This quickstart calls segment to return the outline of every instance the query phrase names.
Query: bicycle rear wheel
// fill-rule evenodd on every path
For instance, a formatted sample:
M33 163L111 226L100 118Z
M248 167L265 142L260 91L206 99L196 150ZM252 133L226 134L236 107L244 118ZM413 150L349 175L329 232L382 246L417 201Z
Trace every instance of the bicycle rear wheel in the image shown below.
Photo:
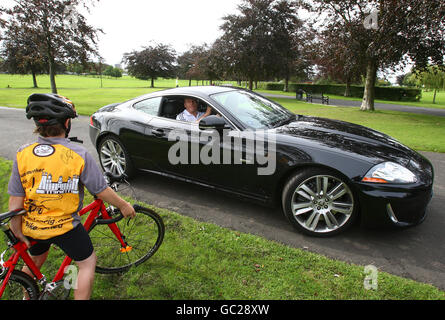
M2 296L2 300L38 300L39 296L39 289L37 283L28 275L21 271L14 270L11 275ZM0 286L2 286L5 275L0 278Z
M90 231L90 237L94 245L97 261L96 272L104 274L117 273L122 273L128 271L131 267L140 265L156 253L163 241L165 230L164 224L162 218L155 212L147 208L138 207L136 211L136 217L132 219L123 219L116 224L123 236L124 241L128 244L127 248L122 248L121 244L115 235L113 234L108 225L103 225L97 226Z

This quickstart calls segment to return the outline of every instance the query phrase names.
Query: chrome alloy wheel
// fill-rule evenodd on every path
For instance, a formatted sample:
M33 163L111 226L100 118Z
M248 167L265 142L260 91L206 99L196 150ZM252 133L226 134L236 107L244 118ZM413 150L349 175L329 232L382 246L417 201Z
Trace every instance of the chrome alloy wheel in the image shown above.
M126 164L125 152L121 146L118 142L110 139L108 139L101 145L100 154L100 160L103 167L105 171L111 172L113 175L120 176L124 174L127 165Z
M352 192L347 185L336 177L325 175L317 175L309 178L299 185L296 189L292 197L291 207L292 213L296 221L304 228L309 231L317 233L328 233L340 228L345 225L352 216L354 209L354 200Z

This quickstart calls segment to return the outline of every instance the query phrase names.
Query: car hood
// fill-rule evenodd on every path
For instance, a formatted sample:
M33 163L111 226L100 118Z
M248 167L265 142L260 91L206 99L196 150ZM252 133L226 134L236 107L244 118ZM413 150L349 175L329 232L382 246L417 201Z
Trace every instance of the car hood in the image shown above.
M389 136L380 132L358 125L347 122L316 117L298 116L297 120L276 129L276 133L284 135L288 138L299 138L297 143L317 148L326 149L331 152L339 152L343 153L354 154L362 159L376 164L386 161L391 161L402 165L407 166L413 158L417 159L422 156Z

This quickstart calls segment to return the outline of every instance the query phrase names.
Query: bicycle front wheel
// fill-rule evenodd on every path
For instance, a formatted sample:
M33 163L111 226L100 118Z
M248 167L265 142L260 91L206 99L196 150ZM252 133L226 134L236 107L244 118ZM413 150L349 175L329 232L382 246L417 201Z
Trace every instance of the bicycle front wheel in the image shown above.
M39 300L39 289L37 283L28 275L22 271L14 270L11 275L2 296L2 300ZM3 283L4 279L4 275L0 280L0 287Z
M110 229L108 225L103 225L97 226L90 231L90 237L93 243L97 259L96 272L104 274L117 273L122 273L128 271L131 267L140 265L156 253L163 241L165 230L164 224L162 218L155 212L147 208L139 207L136 210L136 217L132 219L123 219L116 224L118 227L127 246L123 248L120 242Z

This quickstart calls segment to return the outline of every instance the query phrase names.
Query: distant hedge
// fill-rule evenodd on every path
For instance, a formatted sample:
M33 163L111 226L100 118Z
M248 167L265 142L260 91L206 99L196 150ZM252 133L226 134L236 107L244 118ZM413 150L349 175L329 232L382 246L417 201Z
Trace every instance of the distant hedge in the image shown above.
M403 101L420 101L422 92L421 89L417 89L401 87L375 87L375 98L380 100ZM343 96L346 89L346 85L327 85L305 84L289 84L289 92L297 92L297 90L302 89L303 91L315 94L330 94ZM350 88L350 97L363 98L364 86L356 86L352 85ZM266 83L264 89L269 90L280 91L284 90L284 83Z

